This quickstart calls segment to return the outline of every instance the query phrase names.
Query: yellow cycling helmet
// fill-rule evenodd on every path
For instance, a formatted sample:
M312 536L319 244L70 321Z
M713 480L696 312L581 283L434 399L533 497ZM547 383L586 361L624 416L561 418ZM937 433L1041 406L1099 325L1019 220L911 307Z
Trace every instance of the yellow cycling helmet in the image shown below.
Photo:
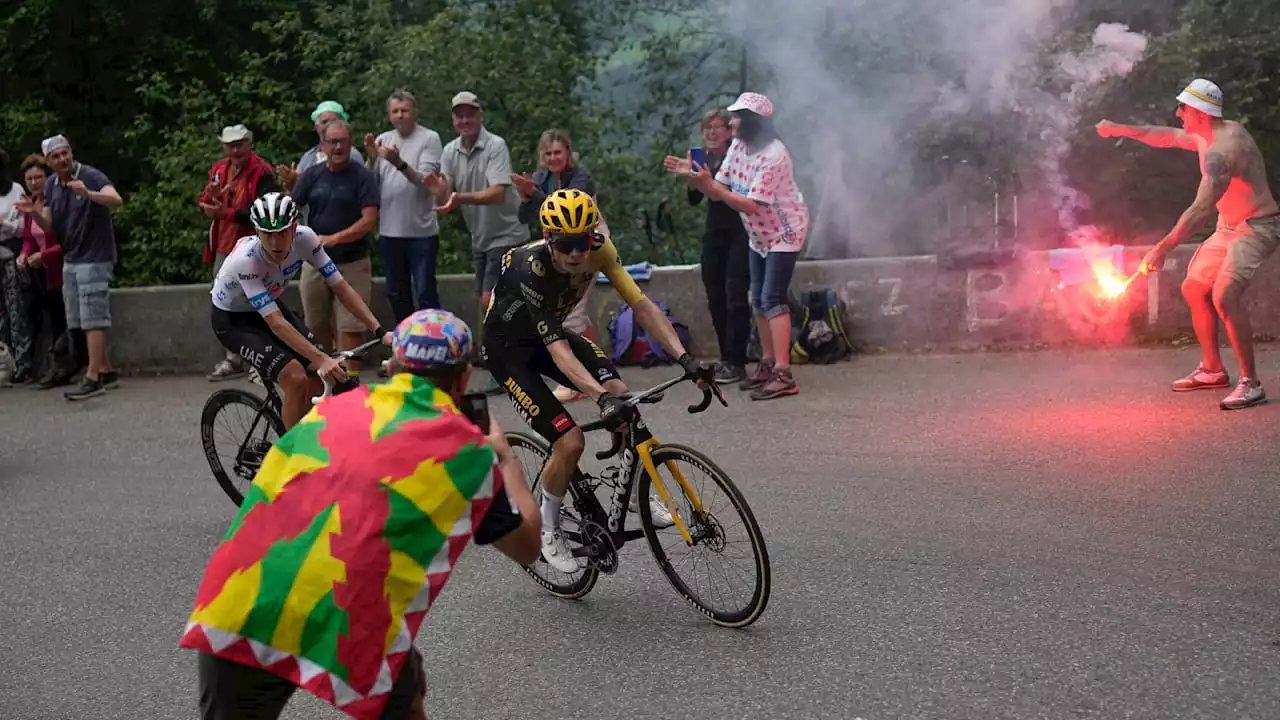
M577 189L562 189L548 195L540 210L540 220L544 231L565 235L584 235L595 229L599 223L599 213L595 203L590 195Z

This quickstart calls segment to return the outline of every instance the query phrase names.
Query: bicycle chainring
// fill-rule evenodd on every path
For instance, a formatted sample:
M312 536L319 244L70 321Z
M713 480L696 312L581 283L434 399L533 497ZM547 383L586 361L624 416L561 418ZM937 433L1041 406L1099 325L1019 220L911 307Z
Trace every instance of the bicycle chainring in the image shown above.
M580 531L583 546L589 551L589 562L601 572L608 574L616 573L619 564L615 545L610 534L605 527L591 520L583 520L580 524Z

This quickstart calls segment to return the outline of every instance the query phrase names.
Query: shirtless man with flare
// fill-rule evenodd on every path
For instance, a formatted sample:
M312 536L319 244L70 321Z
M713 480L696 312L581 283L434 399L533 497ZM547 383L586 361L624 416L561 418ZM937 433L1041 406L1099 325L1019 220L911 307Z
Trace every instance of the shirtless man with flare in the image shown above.
M1122 125L1103 120L1096 127L1101 137L1129 137L1153 147L1186 149L1199 154L1202 177L1195 199L1172 230L1144 257L1141 273L1159 272L1168 254L1198 231L1217 209L1217 230L1200 246L1189 263L1182 291L1191 311L1195 332L1203 355L1195 372L1172 383L1174 392L1230 387L1230 380L1219 353L1216 319L1221 316L1240 366L1239 384L1219 405L1223 410L1242 409L1266 402L1265 392L1257 376L1250 321L1242 298L1258 268L1273 254L1280 242L1280 210L1269 188L1263 158L1250 133L1237 122L1223 119L1223 101L1220 87L1205 79L1194 79L1177 97L1177 115L1184 128Z

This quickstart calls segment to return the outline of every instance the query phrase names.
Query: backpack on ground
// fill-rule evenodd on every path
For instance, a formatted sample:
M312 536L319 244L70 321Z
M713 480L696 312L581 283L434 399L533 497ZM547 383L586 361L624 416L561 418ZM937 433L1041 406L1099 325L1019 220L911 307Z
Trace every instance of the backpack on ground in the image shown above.
M800 298L802 313L798 335L793 344L792 354L800 356L799 363L832 364L852 355L852 345L844 329L843 320L845 307L835 290L828 288L804 291Z
M617 365L638 365L649 367L674 363L676 359L635 320L632 308L628 305L624 304L620 311L614 313L609 323L608 329L612 345L611 358ZM690 333L685 324L671 317L670 312L664 302L654 300L657 306L671 322L681 342L686 348L690 347Z

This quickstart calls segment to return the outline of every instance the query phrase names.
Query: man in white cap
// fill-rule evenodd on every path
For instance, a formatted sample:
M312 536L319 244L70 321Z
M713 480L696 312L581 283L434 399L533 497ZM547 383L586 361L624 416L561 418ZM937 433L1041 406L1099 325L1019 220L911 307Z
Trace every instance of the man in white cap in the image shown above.
M42 151L56 174L46 181L44 201L38 204L25 197L17 206L19 211L31 215L40 228L58 237L64 253L63 292L69 331L84 336L85 373L81 387L63 394L69 400L82 400L100 395L118 384L118 377L109 360L107 333L112 324L108 291L118 256L110 209L122 207L124 201L108 177L98 169L76 161L68 140L62 135L55 135L42 141Z
M213 164L209 172L207 183L198 200L199 208L210 221L209 236L204 253L204 262L213 264L212 275L216 278L223 264L241 239L256 233L250 221L250 209L256 199L277 190L272 165L253 151L253 134L245 125L224 126L219 138L224 157ZM221 381L245 375L247 363L228 350L207 377L211 381Z
M1230 387L1230 381L1218 350L1217 319L1221 316L1240 366L1239 384L1220 404L1221 409L1242 409L1265 402L1266 396L1256 372L1251 326L1242 297L1258 268L1273 254L1280 242L1280 210L1269 188L1263 158L1250 133L1239 123L1223 119L1223 94L1216 84L1204 79L1195 79L1177 96L1179 117L1184 128L1120 125L1103 120L1096 128L1101 137L1130 137L1153 147L1186 149L1199 153L1202 177L1195 199L1172 230L1145 256L1141 270L1146 273L1160 270L1169 252L1197 232L1217 209L1217 229L1193 255L1181 290L1191 309L1193 323L1203 358L1195 372L1172 383L1174 392Z

